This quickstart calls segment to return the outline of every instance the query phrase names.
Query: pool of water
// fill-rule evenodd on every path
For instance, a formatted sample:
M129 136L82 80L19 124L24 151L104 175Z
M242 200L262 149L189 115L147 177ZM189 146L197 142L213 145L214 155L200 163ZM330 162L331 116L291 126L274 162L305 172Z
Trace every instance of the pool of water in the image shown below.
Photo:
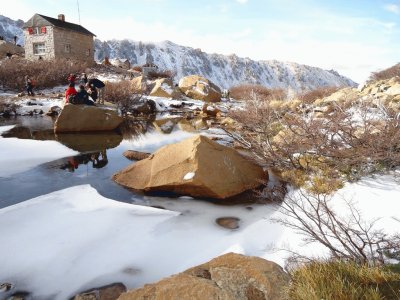
M66 157L45 163L23 172L7 177L0 177L0 209L35 197L66 188L82 184L89 184L105 197L119 201L130 203L134 202L152 206L152 197L122 187L115 183L111 178L113 174L129 165L133 162L123 156L123 152L127 150L135 150L147 152L152 152L164 145L179 141L196 133L175 129L169 134L158 131L151 125L154 119L142 118L134 119L127 121L119 132L57 134L53 132L53 119L46 117L21 117L12 119L4 119L0 121L0 126L15 125L12 129L3 133L2 138L11 138L55 141L79 153L78 155ZM219 201L220 204L245 203L252 202L249 195L244 195L228 201ZM26 155L29 156L29 148L26 148ZM153 196L166 196L161 193Z

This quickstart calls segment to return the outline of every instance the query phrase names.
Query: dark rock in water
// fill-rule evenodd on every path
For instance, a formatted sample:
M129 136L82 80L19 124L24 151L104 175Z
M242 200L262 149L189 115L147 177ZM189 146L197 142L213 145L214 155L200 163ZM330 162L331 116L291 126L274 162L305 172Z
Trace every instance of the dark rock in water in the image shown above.
M150 153L143 152L132 150L128 150L124 152L123 155L130 160L135 160L137 161L142 160L147 158L152 154Z
M138 103L132 108L132 112L136 114L154 114L156 111L156 104L153 100L149 99L142 99L142 101Z
M1 283L0 286L0 293L2 292L6 292L12 289L13 287L14 286L10 283L6 282L7 283Z
M62 109L58 106L52 106L46 114L48 116L56 116L60 114L58 113L60 113Z
M236 217L221 217L216 219L216 222L218 225L227 229L238 229L239 227L239 225L240 219Z
M6 299L11 300L27 300L32 299L31 294L29 292L19 291L21 292L17 292L13 294L8 298Z
M118 299L119 296L123 293L127 291L127 290L124 284L120 283L116 283L97 288L92 289L79 294L74 297L73 300L113 300Z

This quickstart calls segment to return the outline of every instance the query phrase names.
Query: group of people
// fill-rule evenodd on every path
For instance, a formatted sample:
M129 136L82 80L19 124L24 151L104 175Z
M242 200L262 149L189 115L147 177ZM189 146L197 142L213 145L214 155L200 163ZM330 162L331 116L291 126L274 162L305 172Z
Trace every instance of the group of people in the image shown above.
M94 105L97 100L100 102L98 89L96 88L95 83L97 79L88 79L86 73L82 73L81 78L80 76L79 80L75 74L70 74L67 79L69 83L69 85L65 93L66 103L77 104ZM78 85L78 89L74 88L77 83Z

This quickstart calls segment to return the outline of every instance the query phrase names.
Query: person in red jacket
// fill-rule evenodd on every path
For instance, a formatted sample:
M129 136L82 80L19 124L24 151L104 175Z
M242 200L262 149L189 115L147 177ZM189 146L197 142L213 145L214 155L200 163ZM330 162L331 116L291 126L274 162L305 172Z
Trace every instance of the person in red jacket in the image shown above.
M71 73L67 78L68 81L71 85L71 83L75 84L76 79L76 75Z
M74 95L78 94L77 93L76 88L75 90L75 85L72 83L70 83L68 88L67 89L65 93L66 103L69 103L69 96Z

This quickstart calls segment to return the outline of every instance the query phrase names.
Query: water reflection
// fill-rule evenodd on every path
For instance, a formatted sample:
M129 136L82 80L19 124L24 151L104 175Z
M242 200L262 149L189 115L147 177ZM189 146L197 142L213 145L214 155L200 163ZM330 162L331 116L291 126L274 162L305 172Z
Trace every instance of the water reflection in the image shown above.
M99 169L105 167L108 163L107 151L104 148L104 150L97 152L86 153L71 157L65 158L66 162L61 165L60 169L69 171L70 172L74 172L78 169L79 165L86 165L91 162L92 167L96 169Z

